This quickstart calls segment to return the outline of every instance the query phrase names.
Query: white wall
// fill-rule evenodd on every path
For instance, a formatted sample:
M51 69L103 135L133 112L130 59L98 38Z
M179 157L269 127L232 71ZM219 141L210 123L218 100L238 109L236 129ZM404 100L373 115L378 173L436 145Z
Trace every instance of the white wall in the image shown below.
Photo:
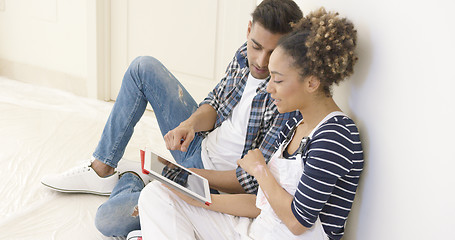
M156 1L142 0L128 1L119 0L111 2L111 77L110 98L115 100L120 89L123 76L130 63L138 56L148 55L157 58L169 69L192 95L196 102L202 101L224 75L227 65L232 59L235 52L246 40L248 22L251 18L251 13L256 5L256 0L194 0L190 1L178 0ZM166 24L162 24L162 19L166 19ZM174 18L168 16L179 16ZM180 6L177 10L176 5Z
M323 4L329 10L336 10L353 21L358 30L358 46L359 60L353 77L335 91L335 97L342 108L352 116L359 126L364 148L366 164L353 210L348 220L346 239L368 240L399 239L453 239L453 228L455 224L455 196L451 192L455 185L453 174L455 167L454 141L455 129L452 119L455 115L455 97L453 93L455 86L455 29L454 2L449 0L417 1L394 1L390 0L376 1L348 0L343 1L333 0L320 1L314 0L297 0L303 11L307 13Z
M19 80L53 86L70 91L74 90L81 95L86 95L87 61L87 1L55 0L0 0L0 64L0 74Z

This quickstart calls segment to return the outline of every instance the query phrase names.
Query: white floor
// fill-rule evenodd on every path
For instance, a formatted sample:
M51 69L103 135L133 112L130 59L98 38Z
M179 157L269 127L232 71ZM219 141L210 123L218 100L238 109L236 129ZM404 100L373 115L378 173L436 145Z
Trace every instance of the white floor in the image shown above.
M2 181L0 191L0 239L109 239L101 235L94 226L94 216L99 205L108 198L85 194L65 194L52 191L42 186L39 180L44 174L66 170L89 158L97 144L105 123L112 107L112 103L83 98L61 91L22 83L0 77L0 168ZM136 127L135 132L125 154L125 158L134 161L139 161L139 149L145 146L152 146L160 151L164 151L164 144L155 119L152 112L147 112Z

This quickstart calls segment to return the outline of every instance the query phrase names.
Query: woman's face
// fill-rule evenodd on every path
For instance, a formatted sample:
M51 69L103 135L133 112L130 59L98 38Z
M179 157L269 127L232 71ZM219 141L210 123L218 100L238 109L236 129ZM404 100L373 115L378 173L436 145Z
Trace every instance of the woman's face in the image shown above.
M293 66L293 58L286 54L281 47L277 47L273 52L270 58L269 65L270 74L271 78L267 87L267 91L275 101L274 102L277 107L279 112L282 113L294 111L302 108L306 97L304 83L298 69Z

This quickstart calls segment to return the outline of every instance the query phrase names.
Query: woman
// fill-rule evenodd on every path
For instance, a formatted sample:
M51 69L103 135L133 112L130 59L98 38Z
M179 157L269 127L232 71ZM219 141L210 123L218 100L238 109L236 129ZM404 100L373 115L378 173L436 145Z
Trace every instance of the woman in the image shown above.
M269 69L272 77L266 90L271 94L280 113L299 110L302 116L289 121L282 130L276 152L267 165L259 149L252 150L237 162L245 170L257 179L260 189L257 196L248 194L232 194L212 195L212 205L208 206L168 189L157 183L152 183L142 192L139 202L139 208L142 232L145 239L191 239L196 236L201 239L339 239L343 236L345 223L354 198L360 174L363 168L363 154L358 132L354 122L341 111L332 98L331 86L340 82L353 73L353 67L357 59L354 51L356 44L356 31L350 21L338 17L336 13L328 13L322 8L304 18L295 28L295 31L281 40L270 58Z

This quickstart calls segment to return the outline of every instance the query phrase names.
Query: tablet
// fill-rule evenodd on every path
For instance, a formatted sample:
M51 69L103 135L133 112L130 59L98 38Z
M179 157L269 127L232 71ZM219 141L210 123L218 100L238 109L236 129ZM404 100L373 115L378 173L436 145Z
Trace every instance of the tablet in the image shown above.
M147 149L145 150L141 150L141 158L142 172L148 175L174 189L194 199L201 201L207 205L211 205L211 200L209 184L207 179L172 161Z

